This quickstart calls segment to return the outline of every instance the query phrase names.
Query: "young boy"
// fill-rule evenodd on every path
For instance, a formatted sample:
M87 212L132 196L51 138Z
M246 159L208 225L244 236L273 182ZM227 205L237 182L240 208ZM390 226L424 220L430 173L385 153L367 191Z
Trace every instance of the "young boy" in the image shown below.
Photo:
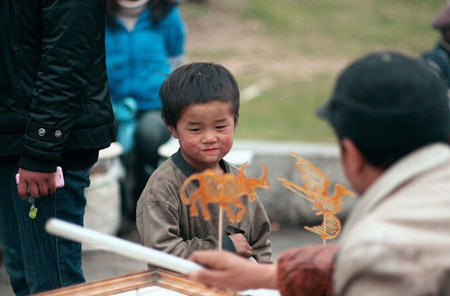
M162 102L162 116L171 134L179 141L180 149L161 165L151 176L139 199L137 206L137 227L143 244L152 248L186 258L196 250L207 249L218 249L218 228L219 204L208 205L212 218L206 222L201 213L194 217L190 216L189 207L180 200L179 191L184 181L191 175L211 168L218 174L230 173L237 174L237 168L224 161L223 157L230 151L233 143L233 137L239 114L239 90L233 75L222 66L210 63L192 63L183 66L174 71L163 84L160 91ZM222 247L247 258L253 257L257 262L269 262L272 249L271 243L268 237L270 233L270 222L260 200L249 202L245 196L243 200L246 207L245 215L241 222L235 224L228 222L228 215L224 213L224 233ZM199 186L193 183L187 187L187 196L190 196Z

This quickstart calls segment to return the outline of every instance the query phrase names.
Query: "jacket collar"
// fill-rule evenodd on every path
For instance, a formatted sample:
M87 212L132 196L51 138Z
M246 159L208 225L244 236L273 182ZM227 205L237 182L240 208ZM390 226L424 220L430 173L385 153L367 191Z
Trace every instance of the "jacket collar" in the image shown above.
M193 174L198 172L187 163L183 157L179 148L178 151L171 156L172 159L176 166L185 174L187 178ZM227 162L225 162L222 158L219 162L219 164L224 171L226 173L230 173L230 168Z
M433 144L417 150L400 160L381 175L366 191L352 210L348 218L340 239L344 241L348 232L362 220L364 216L371 212L390 195L390 194L407 181L424 172L446 163L450 162L450 150L448 145L444 144Z

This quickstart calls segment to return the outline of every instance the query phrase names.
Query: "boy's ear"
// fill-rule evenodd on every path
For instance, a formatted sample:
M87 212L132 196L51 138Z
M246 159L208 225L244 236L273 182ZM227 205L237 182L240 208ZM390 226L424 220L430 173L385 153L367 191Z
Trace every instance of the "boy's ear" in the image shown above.
M168 129L174 138L176 139L178 138L176 130L176 128L170 125L167 125Z

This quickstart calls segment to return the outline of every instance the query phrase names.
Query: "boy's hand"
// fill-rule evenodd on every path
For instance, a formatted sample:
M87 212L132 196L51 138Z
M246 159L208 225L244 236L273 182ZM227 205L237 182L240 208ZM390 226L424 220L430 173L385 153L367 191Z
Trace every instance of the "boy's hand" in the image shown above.
M244 235L240 233L236 233L228 236L232 241L235 247L236 251L236 253L244 257L248 258L252 256L253 254L253 248L249 245L247 240L245 236Z

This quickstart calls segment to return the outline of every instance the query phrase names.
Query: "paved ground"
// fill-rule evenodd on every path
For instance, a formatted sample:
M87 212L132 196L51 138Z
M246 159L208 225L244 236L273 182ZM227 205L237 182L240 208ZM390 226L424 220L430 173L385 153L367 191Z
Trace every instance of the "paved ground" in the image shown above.
M83 251L83 267L86 279L88 282L130 273L146 270L146 263L126 258L109 252L98 250ZM280 230L273 233L271 237L274 247L273 260L276 260L281 253L288 249L304 245L315 244L322 244L321 240L315 235L302 229L284 228L280 228ZM14 295L9 285L9 278L5 271L3 259L0 265L0 296L10 296ZM132 241L137 241L138 237L136 231L132 231L123 238Z

